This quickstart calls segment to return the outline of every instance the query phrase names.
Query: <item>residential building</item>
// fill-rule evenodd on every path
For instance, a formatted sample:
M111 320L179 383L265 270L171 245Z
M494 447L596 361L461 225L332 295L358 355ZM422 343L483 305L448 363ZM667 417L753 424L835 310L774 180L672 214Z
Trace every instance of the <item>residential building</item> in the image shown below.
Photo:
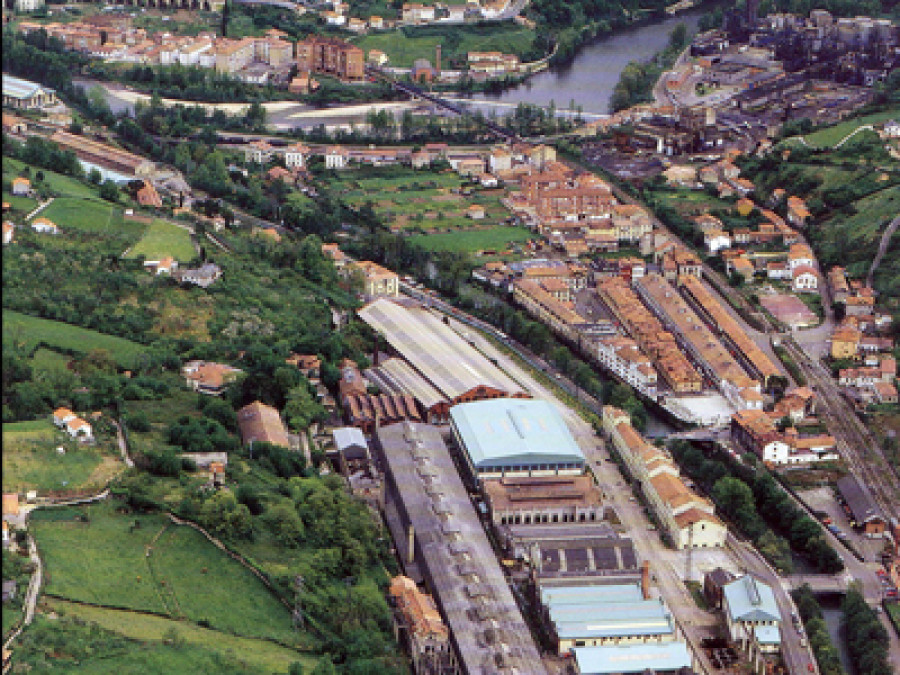
M284 149L284 161L288 169L306 169L306 158L310 153L309 148L301 143L295 143Z
M7 245L13 242L15 230L15 224L9 221L4 221L2 227L2 241L3 245Z
M349 151L345 148L341 146L330 146L325 153L325 163L326 169L340 170L348 167L349 163Z
M82 442L89 442L94 440L92 428L90 424L80 417L75 417L66 422L63 428L71 437Z
M363 293L367 298L386 297L399 297L399 276L392 271L371 261L360 261L349 264L349 268L352 274L358 273L361 277L363 286Z
M312 36L296 43L297 64L300 71L317 72L334 75L340 79L353 81L365 79L365 54L362 49L343 40L335 38Z
M42 233L57 234L59 233L59 229L56 224L43 216L39 216L31 221L30 226L35 232Z
M840 324L834 331L831 338L831 347L830 351L832 358L837 359L853 358L857 356L859 349L862 333L856 328L850 325Z
M143 267L151 272L156 276L167 275L171 275L178 269L178 262L168 255L158 260L148 260L143 263Z
M633 427L629 416L620 409L605 405L602 416L603 428L619 455L625 462L631 475L638 483L657 518L677 549L692 548L723 547L727 534L727 528L715 514L713 505L710 501L697 495L685 485L674 462L660 449L648 443Z
M777 431L774 420L767 414L761 410L739 410L732 416L731 429L732 441L744 451L753 453L760 457L763 461L778 465L789 463L791 448L782 434Z
M136 192L136 199L141 206L156 208L162 208L162 200L159 194L153 185L149 181L143 180L143 186Z
M27 178L19 176L12 179L11 186L12 194L15 196L26 196L30 194L31 190L31 181Z
M435 8L431 5L424 5L420 3L403 3L401 10L401 16L403 21L407 23L428 23L435 21Z
M816 271L812 266L801 265L792 268L792 291L799 293L818 293L818 275Z
M237 413L238 425L243 443L251 448L254 442L263 442L286 448L290 447L287 431L276 409L259 401L256 401L241 408Z
M245 161L249 163L265 164L272 160L274 153L274 149L269 143L264 140L255 140L246 145L244 152L245 154Z
M216 396L221 395L244 371L225 364L195 360L184 364L182 371L188 386L199 393Z

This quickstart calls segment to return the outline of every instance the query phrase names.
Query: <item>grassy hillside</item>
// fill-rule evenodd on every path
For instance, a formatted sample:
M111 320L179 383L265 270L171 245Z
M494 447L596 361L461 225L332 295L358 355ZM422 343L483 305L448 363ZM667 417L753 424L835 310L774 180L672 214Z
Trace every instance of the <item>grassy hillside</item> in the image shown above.
M135 342L73 325L26 315L12 310L4 309L2 313L3 326L2 333L3 342L19 345L28 353L39 343L44 343L50 346L82 353L95 349L103 349L108 351L121 367L130 368L145 348Z
M135 258L142 256L148 260L158 260L164 257L169 256L181 262L189 262L196 254L190 238L190 233L185 229L171 222L155 219L148 227L141 239L128 252L126 257Z

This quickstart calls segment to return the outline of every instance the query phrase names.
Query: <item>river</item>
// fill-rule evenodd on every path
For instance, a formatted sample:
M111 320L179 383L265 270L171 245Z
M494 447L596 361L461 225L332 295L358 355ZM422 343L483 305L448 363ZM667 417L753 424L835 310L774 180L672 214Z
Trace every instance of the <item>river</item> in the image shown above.
M694 9L660 21L617 31L613 34L600 37L581 47L572 61L565 65L554 67L534 75L522 84L498 94L478 94L471 98L500 104L488 107L496 109L498 115L504 114L504 108L511 108L521 102L548 107L552 100L558 108L568 108L573 100L586 113L600 115L609 113L613 91L625 66L633 60L647 61L667 46L670 32L679 23L685 23L691 34L695 33L700 19L707 10Z

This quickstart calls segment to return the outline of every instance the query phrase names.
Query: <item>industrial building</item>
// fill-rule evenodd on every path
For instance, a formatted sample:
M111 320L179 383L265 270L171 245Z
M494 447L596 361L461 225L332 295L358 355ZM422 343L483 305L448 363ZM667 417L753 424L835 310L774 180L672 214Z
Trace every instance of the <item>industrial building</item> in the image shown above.
M764 651L777 651L781 642L780 631L781 616L772 589L766 584L751 575L747 574L723 586L723 607L729 638L743 647L755 639Z
M462 672L468 675L540 675L546 673L538 650L513 596L448 449L437 427L424 424L405 422L376 429L374 437L375 452L385 471L385 515L407 576L422 581L433 595L440 612L450 631L450 639Z
M585 461L584 455L560 416L550 403L540 400L498 399L457 404L449 411L452 434L468 465L472 476L478 480L511 476L579 475L583 473Z
M404 576L398 576L393 578L388 592L393 610L395 637L407 648L415 675L455 675L459 672L449 640L449 630L442 620L432 597L420 591L414 581Z
M18 109L35 109L49 107L58 103L55 90L36 83L18 78L4 73L2 79L2 106Z
M428 309L413 301L379 298L358 311L358 315L392 347L411 366L405 369L392 366L387 378L393 380L402 391L391 390L391 393L404 393L423 397L419 401L429 417L446 418L450 406L463 402L506 397L529 397L528 392L513 380ZM434 400L433 391L440 393L441 401Z
M869 489L852 474L837 480L837 486L839 497L850 519L851 524L860 529L868 536L882 536L887 526L887 521L874 499Z
M685 643L672 641L658 644L651 643L636 645L609 645L594 647L575 648L576 672L580 675L643 675L650 672L656 675L672 675L695 672L691 669L691 657Z
M491 519L495 527L511 524L568 523L603 521L605 511L601 494L589 475L576 476L530 477L510 477L483 481L482 488Z
M670 642L677 639L677 629L673 618L661 598L650 598L649 587L639 584L584 585L542 587L539 591L542 617L556 642L559 655L569 654L576 647Z
M542 586L608 583L636 583L642 578L631 538L619 536L608 522L595 522L564 525L509 525L502 528L502 541L509 557L525 560L530 566L533 579Z

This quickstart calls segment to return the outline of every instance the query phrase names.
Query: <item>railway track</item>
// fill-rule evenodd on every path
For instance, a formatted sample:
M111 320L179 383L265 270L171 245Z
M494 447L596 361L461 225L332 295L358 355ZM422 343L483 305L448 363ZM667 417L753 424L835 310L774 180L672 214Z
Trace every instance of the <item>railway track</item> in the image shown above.
M787 340L783 344L802 370L808 381L819 394L818 401L827 414L826 421L831 432L835 435L840 453L857 477L869 486L877 503L888 516L900 517L900 482L881 451L873 434L866 428L843 398L830 375L822 365L814 361L792 341Z

